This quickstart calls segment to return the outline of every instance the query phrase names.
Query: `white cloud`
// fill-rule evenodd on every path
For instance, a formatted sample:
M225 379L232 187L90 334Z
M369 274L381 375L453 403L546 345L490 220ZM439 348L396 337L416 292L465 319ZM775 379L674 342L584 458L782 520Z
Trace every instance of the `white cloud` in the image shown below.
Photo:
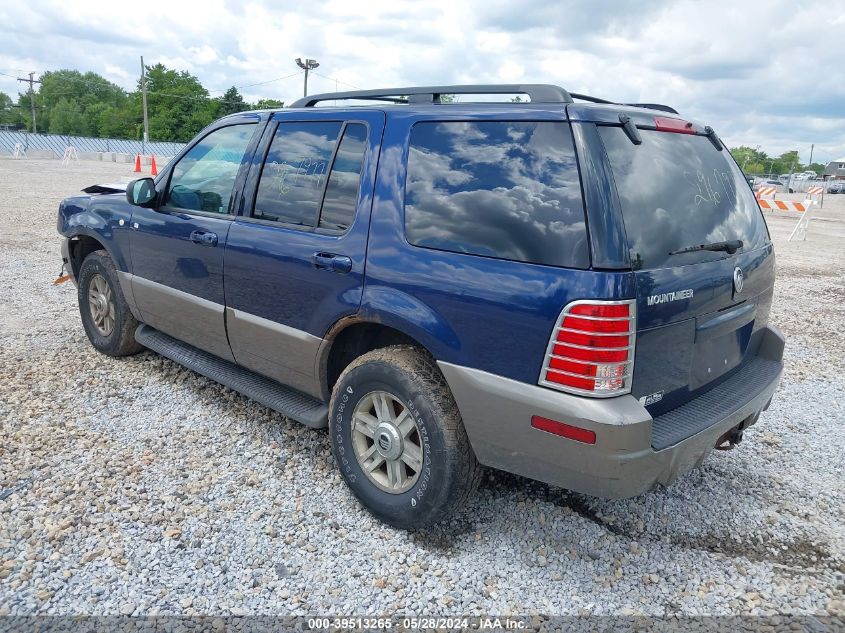
M289 5L267 0L196 0L170 3L154 11L138 10L138 5L76 0L6 0L0 7L0 74L0 90L15 95L23 86L14 80L24 72L68 68L96 71L129 90L136 85L140 54L149 63L161 62L195 74L210 91L261 83L242 91L248 100L271 96L289 102L301 94L302 76L261 84L296 72L295 56L314 57L322 64L309 79L309 92L394 85L508 82L556 83L572 90L621 101L666 102L684 114L713 126L729 144L760 145L771 154L797 148L806 161L811 143L816 145L815 158L825 159L845 154L845 66L840 61L845 23L845 7L841 0L770 0L738 3L732 0L654 0L646 5L619 0L570 0L540 4L532 0L437 0L421 3L405 0L373 0L365 5L338 0Z

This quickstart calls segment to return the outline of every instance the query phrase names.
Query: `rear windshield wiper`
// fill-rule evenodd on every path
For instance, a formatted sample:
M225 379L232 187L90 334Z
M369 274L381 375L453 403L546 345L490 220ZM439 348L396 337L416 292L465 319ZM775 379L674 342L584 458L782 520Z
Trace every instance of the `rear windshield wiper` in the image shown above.
M678 250L670 252L669 255L701 251L723 251L732 254L736 253L743 245L743 240L732 240L730 241L716 242L708 244L695 245Z

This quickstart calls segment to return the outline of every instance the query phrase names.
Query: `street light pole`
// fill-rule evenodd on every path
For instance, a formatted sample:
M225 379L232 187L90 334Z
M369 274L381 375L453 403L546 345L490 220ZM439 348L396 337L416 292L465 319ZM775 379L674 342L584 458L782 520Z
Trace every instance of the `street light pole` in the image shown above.
M304 87L303 96L307 96L308 77L309 71L319 67L320 64L314 59L305 58L304 62L301 58L296 58L295 63L301 68L305 70L304 77Z

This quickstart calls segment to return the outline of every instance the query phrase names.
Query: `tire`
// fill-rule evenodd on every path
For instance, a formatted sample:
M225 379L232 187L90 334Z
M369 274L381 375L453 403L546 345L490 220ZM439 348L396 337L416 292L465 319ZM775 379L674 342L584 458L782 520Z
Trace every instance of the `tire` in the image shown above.
M124 297L113 261L105 250L99 250L91 253L83 260L78 277L78 300L81 319L87 336L94 347L100 352L113 357L122 357L140 352L144 349L134 338L135 331L139 324L132 314ZM107 310L99 310L92 306L92 300L100 307L99 297L104 297ZM97 319L95 311L100 317L107 313L107 319ZM98 291L104 287L108 290L104 293ZM96 300L91 299L92 294L97 296Z
M411 346L393 346L372 351L359 357L342 372L333 390L330 408L329 430L334 458L346 483L361 503L379 520L399 528L413 530L430 526L447 518L467 503L480 482L482 470L473 453L454 399L436 363L430 356ZM369 441L366 435L373 428L361 422L364 417L375 418L380 422L373 434L371 451L379 439L390 438L383 420L394 414L402 422L396 427L401 435L412 422L415 428L400 442L404 450L400 459L388 460L377 446L366 464L374 464L380 457L385 463L372 471L372 475L366 474L359 459L362 449ZM397 461L407 477L402 485L390 481L390 472ZM383 413L385 400L394 408L384 416L363 414L367 410ZM419 447L405 463L412 444ZM381 448L397 448L389 441L381 444ZM422 465L415 474L410 462ZM386 491L393 484L400 490Z

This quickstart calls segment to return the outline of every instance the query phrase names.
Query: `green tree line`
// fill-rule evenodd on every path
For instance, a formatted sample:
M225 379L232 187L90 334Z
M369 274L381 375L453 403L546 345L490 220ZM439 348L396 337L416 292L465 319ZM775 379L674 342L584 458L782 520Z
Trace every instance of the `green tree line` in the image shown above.
M57 134L134 139L141 140L143 133L142 96L140 77L134 91L128 92L96 73L70 70L44 72L34 94L37 131ZM147 67L147 98L150 140L186 142L204 127L221 116L245 110L282 107L284 102L273 99L262 99L255 103L247 103L234 85L220 97L212 97L198 79L186 71L177 71L157 64ZM17 102L0 91L0 125L19 126L32 131L31 98L29 91L18 95Z
M34 96L38 131L57 134L134 139L141 140L143 133L141 84L140 77L134 91L128 92L94 72L82 73L74 69L44 72ZM204 127L221 116L245 110L283 107L283 102L273 99L262 99L255 103L247 103L234 85L220 97L212 97L196 76L188 72L170 69L161 64L147 66L147 96L150 140L187 142ZM777 156L770 156L758 148L742 146L730 150L746 174L780 174L811 170L823 174L824 164L804 165L799 162L797 149ZM0 125L18 126L32 131L30 92L18 94L17 102L0 91ZM442 95L441 100L447 102L455 100L453 95ZM521 102L521 97L515 97L512 101Z
M755 175L775 175L813 171L820 175L824 173L825 165L815 162L808 165L802 164L799 159L799 154L797 150L788 151L777 156L770 156L765 152L759 149L745 146L741 146L730 150L732 154L744 173Z

